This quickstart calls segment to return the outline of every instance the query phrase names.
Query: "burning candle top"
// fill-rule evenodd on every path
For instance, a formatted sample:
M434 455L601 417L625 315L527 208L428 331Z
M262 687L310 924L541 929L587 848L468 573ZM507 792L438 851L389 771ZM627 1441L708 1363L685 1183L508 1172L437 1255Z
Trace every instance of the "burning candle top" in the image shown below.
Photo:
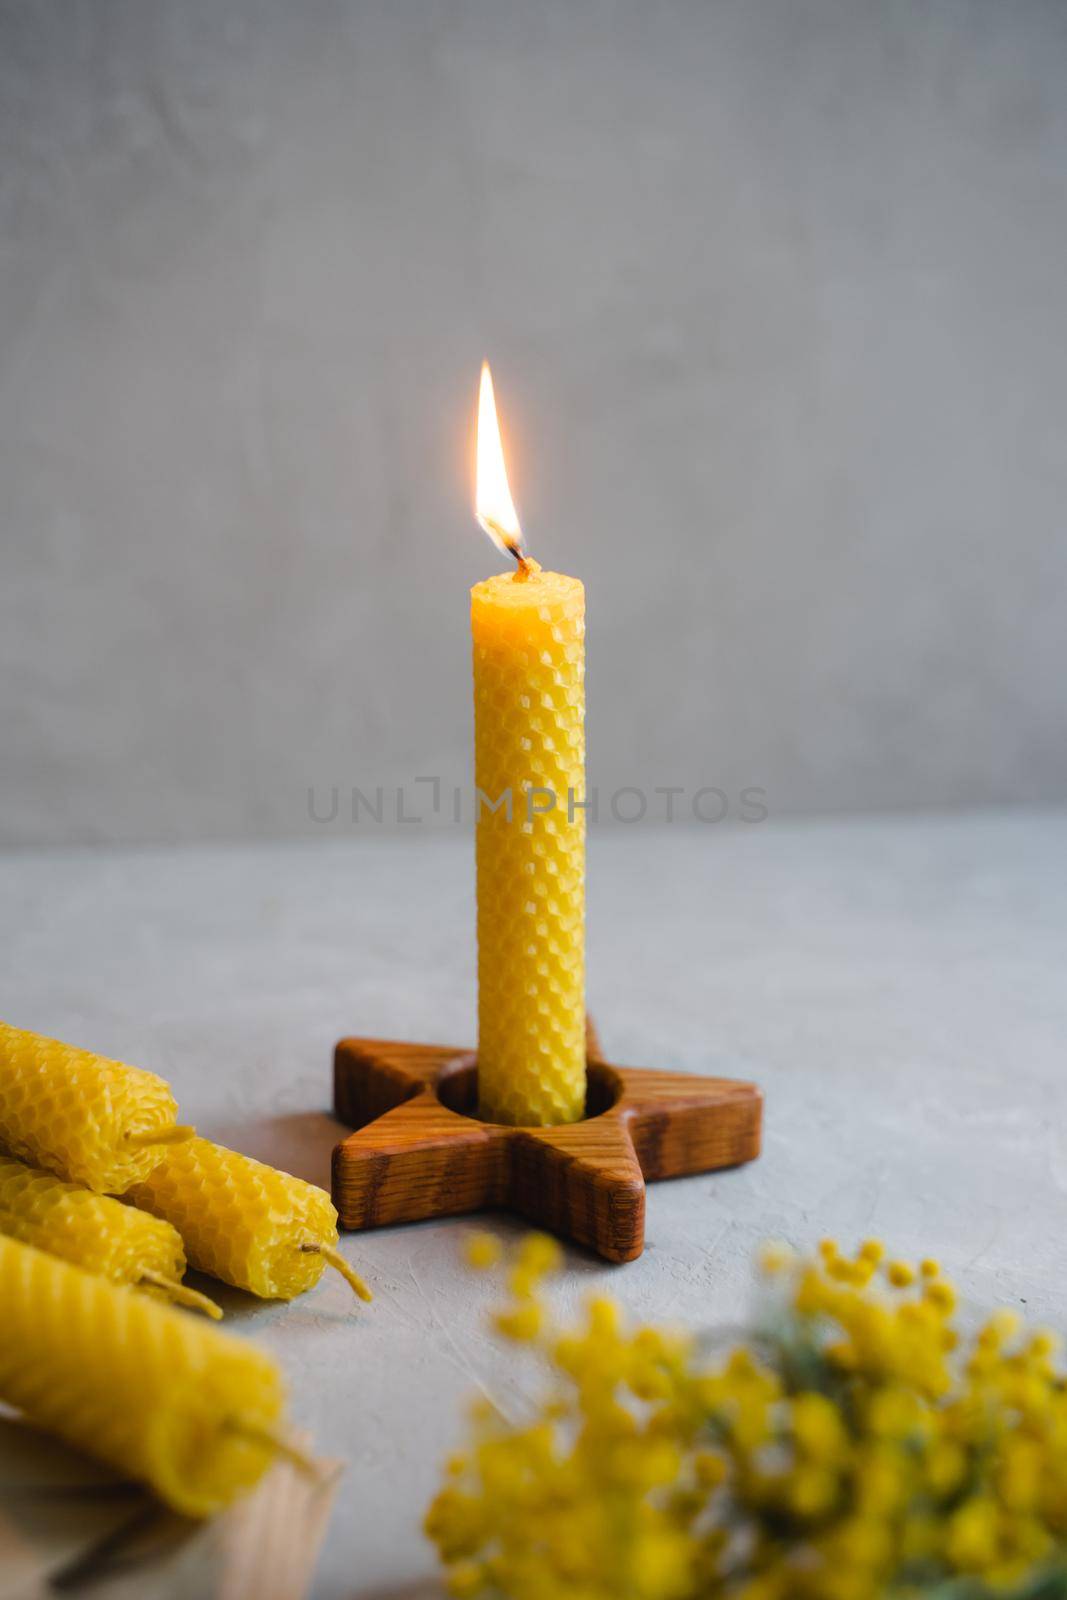
M478 1057L480 1111L485 1119L516 1125L545 1125L579 1120L585 1107L585 993L584 588L577 579L545 571L527 555L507 477L491 375L487 362L482 368L478 417L476 517L496 546L516 560L516 570L478 583L471 592L474 679L479 1030Z

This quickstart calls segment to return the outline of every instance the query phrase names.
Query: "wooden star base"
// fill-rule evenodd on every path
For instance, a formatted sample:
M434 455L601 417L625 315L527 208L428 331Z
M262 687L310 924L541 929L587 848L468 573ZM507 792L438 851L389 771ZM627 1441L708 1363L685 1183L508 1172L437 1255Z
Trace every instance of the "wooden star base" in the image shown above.
M334 1148L332 1194L342 1228L357 1229L491 1209L509 1209L618 1263L637 1258L644 1244L645 1182L730 1167L754 1159L760 1150L762 1094L755 1084L612 1065L602 1059L594 1030L589 1030L587 1116L579 1123L547 1127L509 1127L477 1119L477 1056L453 1047L359 1038L342 1039L335 1051L335 1110L339 1118L357 1129Z

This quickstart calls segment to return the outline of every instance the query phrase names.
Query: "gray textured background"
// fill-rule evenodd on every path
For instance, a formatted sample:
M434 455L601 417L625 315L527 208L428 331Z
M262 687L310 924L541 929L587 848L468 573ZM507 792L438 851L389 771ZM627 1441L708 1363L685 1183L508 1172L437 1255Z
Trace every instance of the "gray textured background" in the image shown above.
M2 843L308 832L307 786L394 783L421 772L466 779L470 736L466 586L499 564L470 517L470 426L479 358L492 356L510 437L515 488L535 554L586 578L590 602L590 754L596 782L763 785L772 811L1063 799L1067 785L1062 723L1067 506L1067 4L1050 0L764 0L385 3L0 1L0 719Z
M936 1255L964 1293L964 1321L1003 1305L1035 1324L1067 1329L1063 1223L1067 1194L1067 984L1067 874L1049 868L1067 857L1067 816L1034 814L791 820L743 830L604 831L590 843L589 999L611 1059L621 1062L758 1079L767 1096L763 1158L738 1170L649 1186L644 1255L621 1270L572 1249L554 1296L571 1322L590 1291L617 1295L632 1319L715 1331L725 1344L752 1310L750 1261L760 1241L781 1236L807 1250L827 1234L850 1246L875 1233L906 1259ZM0 857L0 942L19 1021L164 1072L201 1131L321 1184L341 1127L326 1112L332 1044L346 1032L463 1042L474 1040L473 885L468 844L455 833L402 837L130 851L9 852ZM342 1249L373 1285L375 1304L358 1309L336 1275L291 1305L258 1301L204 1281L226 1307L226 1328L252 1335L283 1360L297 1417L323 1455L348 1461L313 1593L318 1600L445 1600L439 1589L415 1585L434 1565L418 1526L447 1454L462 1446L467 1405L480 1392L518 1422L542 1386L486 1326L500 1287L458 1271L462 1239L477 1225L514 1237L518 1224L493 1216L344 1235ZM127 1578L126 1600L160 1600L141 1567ZM75 1600L104 1600L94 1585Z

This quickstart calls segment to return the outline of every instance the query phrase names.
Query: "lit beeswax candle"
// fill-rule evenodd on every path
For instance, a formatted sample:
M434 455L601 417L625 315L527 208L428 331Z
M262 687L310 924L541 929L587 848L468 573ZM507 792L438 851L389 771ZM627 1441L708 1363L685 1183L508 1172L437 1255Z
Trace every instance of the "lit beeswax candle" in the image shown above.
M370 1301L371 1293L335 1249L338 1241L337 1214L327 1194L316 1186L199 1137L168 1150L155 1170L129 1193L134 1204L171 1223L181 1233L192 1266L263 1298L291 1299L314 1286L328 1263L337 1268L362 1298Z
M100 1193L122 1193L152 1169L168 1144L191 1136L192 1130L175 1126L177 1104L167 1084L154 1074L0 1022L0 1146L18 1157Z
M517 558L517 571L479 583L471 591L474 678L479 1019L478 1068L480 1111L484 1118L517 1126L573 1122L583 1116L585 1100L585 1032L584 589L577 579L543 571L523 554L521 532L508 486L488 365L482 371L478 432L477 516L498 547Z
M265 1352L178 1311L14 1240L0 1237L0 1304L3 1318L0 1342L0 1399L25 1413L27 1419L152 1487L174 1509L194 1517L212 1515L256 1483L285 1445L272 1441L284 1410L284 1387L277 1367Z
M97 1194L0 1153L0 1232L118 1283L147 1288L217 1318L222 1314L211 1300L181 1284L186 1268L185 1250L179 1233L168 1223L109 1196Z

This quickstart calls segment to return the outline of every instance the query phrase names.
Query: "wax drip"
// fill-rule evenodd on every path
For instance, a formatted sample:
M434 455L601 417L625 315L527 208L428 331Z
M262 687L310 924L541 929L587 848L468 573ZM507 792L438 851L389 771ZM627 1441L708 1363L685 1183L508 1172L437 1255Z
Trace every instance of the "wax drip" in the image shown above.
M148 1130L140 1132L128 1132L125 1137L127 1144L136 1147L149 1147L157 1145L174 1145L187 1142L195 1136L196 1132L194 1127L187 1125L177 1125L161 1130Z

